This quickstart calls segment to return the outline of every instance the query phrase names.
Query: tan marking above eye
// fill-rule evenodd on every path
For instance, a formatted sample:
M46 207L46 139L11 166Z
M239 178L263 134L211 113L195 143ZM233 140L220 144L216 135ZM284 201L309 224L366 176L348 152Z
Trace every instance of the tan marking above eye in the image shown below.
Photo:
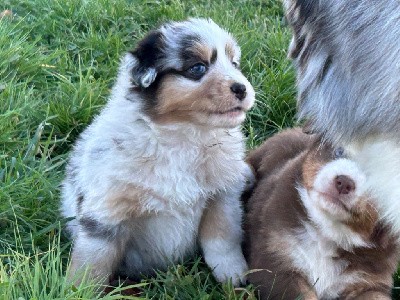
M158 101L157 105L150 112L153 121L164 123L186 121L193 121L195 116L213 113L224 112L237 107L237 99L229 92L232 81L226 79L216 71L206 73L204 81L192 86L187 86L187 79L183 80L175 75L166 75L161 83L157 97Z
M188 49L188 50L194 54L192 55L196 57L199 59L204 62L208 62L209 64L212 54L212 49L206 45L199 42L195 42L193 46Z
M232 43L227 43L225 46L225 53L231 61L233 61L235 54L235 49L234 45L230 44Z

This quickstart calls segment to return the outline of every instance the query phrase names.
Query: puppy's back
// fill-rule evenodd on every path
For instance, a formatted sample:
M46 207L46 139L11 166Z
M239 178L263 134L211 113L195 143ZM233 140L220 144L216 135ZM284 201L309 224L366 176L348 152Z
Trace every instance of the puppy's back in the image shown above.
M308 151L318 139L315 135L307 135L298 128L287 130L273 136L258 148L249 153L248 161L256 171L257 181L252 195L244 199L246 214L244 226L246 234L245 239L245 254L250 266L262 266L263 269L249 274L248 278L253 284L264 283L258 287L263 300L267 294L272 299L294 299L298 296L302 286L306 286L306 280L299 274L287 270L292 270L290 261L286 259L288 247L281 237L289 234L292 230L301 226L302 222L307 216L305 210L300 201L292 201L299 198L295 183L302 179L301 170ZM270 270L274 270L273 275Z
M296 128L283 131L275 135L270 138L260 146L249 152L247 159L248 163L253 167L257 178L265 177L269 173L274 173L276 169L280 168L289 160L294 158L302 152L311 147L316 140L316 136L303 133L301 128Z

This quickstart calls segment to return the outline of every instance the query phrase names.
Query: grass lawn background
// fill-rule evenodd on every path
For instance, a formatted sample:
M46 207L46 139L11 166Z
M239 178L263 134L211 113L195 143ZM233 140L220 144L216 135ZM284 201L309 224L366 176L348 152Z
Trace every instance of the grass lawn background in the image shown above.
M295 107L294 71L286 57L286 51L290 38L290 31L285 24L280 3L276 0L196 1L162 0L158 1L110 0L2 0L0 10L11 9L14 15L0 19L0 274L0 299L93 299L99 294L88 281L77 287L65 283L64 275L71 244L61 231L65 223L59 216L59 188L68 153L77 137L105 103L116 75L119 58L125 51L134 47L137 41L149 30L168 20L182 20L188 17L209 17L234 34L242 48L242 69L256 90L256 105L249 114L243 129L248 138L248 148L253 148L273 133L294 123ZM199 258L182 265L178 265L152 279L144 280L140 296L146 298L175 299L253 299L252 286L236 291L228 284L218 285ZM118 288L114 294L105 295L104 299L121 299Z

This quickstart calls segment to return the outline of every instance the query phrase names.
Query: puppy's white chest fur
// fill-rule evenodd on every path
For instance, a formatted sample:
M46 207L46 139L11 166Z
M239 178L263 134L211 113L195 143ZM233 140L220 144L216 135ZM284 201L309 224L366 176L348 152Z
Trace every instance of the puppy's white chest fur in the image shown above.
M287 238L288 243L292 246L290 252L293 263L296 268L304 272L307 276L308 280L314 288L317 294L319 299L334 299L350 284L359 280L357 274L342 274L346 266L346 261L335 259L336 255L337 245L332 241L324 238L316 228L306 223L303 231L296 234L295 238Z
M219 189L223 189L242 178L243 174L239 171L242 167L244 149L239 129L227 130L220 130L206 133L189 130L185 132L161 132L157 138L159 142L153 146L151 139L147 140L149 145L145 155L148 159L143 162L143 172L140 177L131 178L142 185L153 189L163 197L169 197L173 204L189 204L205 198Z

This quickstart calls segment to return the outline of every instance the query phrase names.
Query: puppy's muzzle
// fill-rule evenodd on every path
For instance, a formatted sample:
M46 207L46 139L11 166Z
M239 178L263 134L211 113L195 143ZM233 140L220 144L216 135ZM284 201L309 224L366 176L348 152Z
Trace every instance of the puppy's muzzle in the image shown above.
M246 86L243 84L236 82L232 84L230 88L231 90L235 95L237 99L241 101L245 98L247 94L246 90Z

